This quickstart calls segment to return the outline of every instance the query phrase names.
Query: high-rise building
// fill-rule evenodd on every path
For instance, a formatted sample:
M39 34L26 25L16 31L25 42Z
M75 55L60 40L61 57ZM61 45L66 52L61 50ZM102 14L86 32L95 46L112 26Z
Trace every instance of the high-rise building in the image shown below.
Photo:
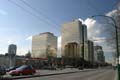
M95 47L94 45L95 54L97 54L97 61L95 62L101 63L105 63L105 58L104 53L102 47L103 46L96 45Z
M16 57L17 46L14 44L10 44L8 48L9 61L11 62L9 62L10 64L9 63L10 67L15 66L15 62L16 58L15 55Z
M84 25L78 20L74 20L74 21L66 23L65 22L62 26L62 48L61 46L62 53L62 57L71 58L78 58L76 57L80 58L81 57L82 58L83 56L82 51L83 53L82 49L83 43L84 45L84 57L87 53L86 52L88 51L87 48L86 44L87 46L86 40L87 42L87 27ZM84 38L83 40L83 36L84 34ZM84 40L84 44L83 42Z
M49 56L56 57L57 55L57 38L54 34L49 32L44 32L46 33L41 33L38 35L33 36L32 39L32 52L31 57L34 58L47 58Z
M88 40L88 61L91 61L89 62L94 63L94 43L92 41Z
M14 44L10 44L8 48L8 54L12 54L16 55L17 46Z

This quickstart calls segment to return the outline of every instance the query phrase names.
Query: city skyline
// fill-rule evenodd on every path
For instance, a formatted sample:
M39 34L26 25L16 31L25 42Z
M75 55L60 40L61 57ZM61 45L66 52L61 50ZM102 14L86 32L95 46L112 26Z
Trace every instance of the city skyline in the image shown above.
M114 7L118 1L111 0L111 1L106 1L104 2L103 0L99 1L93 0L95 1L88 1L91 3L86 2L86 0L79 1L79 0L73 3L72 0L69 1L69 5L67 2L68 1L61 1L55 2L57 1L53 0L50 3L48 0L42 1L44 2L38 1L28 1L22 0L28 3L34 7L39 11L40 13L42 9L43 14L44 12L50 19L51 21L50 21L49 20L44 18L41 14L39 15L38 13L31 9L19 0L14 1L12 0L1 0L0 3L0 18L1 16L0 22L1 20L0 29L0 37L2 37L2 40L0 40L1 45L0 46L0 52L1 54L5 54L7 51L7 46L12 43L17 45L18 47L17 55L23 55L27 53L29 49L31 52L31 37L32 35L44 32L51 32L60 37L61 35L60 31L61 27L60 25L66 22L68 22L74 19L78 19L82 21L86 24L89 25L88 28L89 29L91 25L93 26L95 24L95 22L93 19L92 22L91 21L91 19L87 17L97 14L108 14L112 13L111 11L115 9ZM31 13L24 11L27 10L38 16L40 16L40 18L39 19L29 14ZM17 5L23 6L24 9L22 9L14 4L14 3L19 4ZM109 2L109 4L108 4L103 7L101 4L103 4L107 3ZM59 27L55 27L55 23L59 24ZM80 9L81 10L77 10L77 7L81 8ZM44 3L47 5L42 5L43 2ZM90 34L89 36L93 35L94 34ZM38 5L39 2L41 5ZM93 7L97 7L97 11L96 8ZM94 24L91 24L89 23L94 23ZM80 2L80 4L77 3ZM83 6L81 7L79 5ZM48 9L49 6L49 11ZM96 32L97 33L100 31ZM62 4L62 8L61 6ZM89 12L88 10L89 8ZM53 22L51 22L52 21L53 20ZM56 22L54 22L55 20ZM85 4L83 5L82 4ZM93 4L95 5L92 5ZM64 7L66 8L63 8Z

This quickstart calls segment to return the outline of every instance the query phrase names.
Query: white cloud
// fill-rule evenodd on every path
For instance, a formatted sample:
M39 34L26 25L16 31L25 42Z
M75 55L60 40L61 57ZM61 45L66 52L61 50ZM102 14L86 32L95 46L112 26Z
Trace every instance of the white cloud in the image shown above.
M59 36L58 39L58 47L61 47L61 36Z
M3 15L7 15L7 12L1 9L0 10L0 14Z
M80 18L77 19L82 22L83 24L84 22L85 21Z
M111 11L107 13L106 12L106 16L110 16L117 15L117 9Z
M80 18L77 19L82 22L82 24L88 25L87 26L88 31L89 30L93 28L94 27L96 26L94 26L96 22L97 21L91 18L87 18L85 21Z
M28 37L27 41L25 38L25 37L16 33L16 34L9 35L6 37L0 35L2 38L1 40L0 38L0 45L1 43L0 48L0 54L4 54L8 52L8 46L9 44L13 44L17 45L17 55L26 55L24 54L28 52L29 49L31 52L31 40L30 42L31 37Z
M14 44L17 45L17 51L22 51L18 49L20 48L18 47L22 44L20 43L22 40L22 36L20 36L16 35L18 36L13 35L15 36L3 37L0 41L0 45L1 43L0 48L0 54L4 54L8 52L8 47L10 44Z
M102 31L102 27L103 27L100 23L96 22L96 20L89 18L88 18L83 22L87 25L88 35L88 39L93 40L101 37L98 37L101 35Z
M87 18L84 22L83 20L79 18L80 22L81 20L83 24L87 25L87 27L88 39L92 41L96 41L94 42L99 44L104 42L106 41L102 39L106 39L106 38L102 36L102 37L100 36L104 34L105 35L105 33L103 31L104 28L105 30L104 26L105 28L105 25L99 23L95 20L91 18Z
M25 39L27 40L32 40L32 36L30 36Z
M91 41L94 41L94 43L99 44L101 44L105 42L106 40L106 38L104 37L93 37Z
M27 46L25 47L23 47L19 45L18 47L17 45L17 55L25 55L29 50Z
M88 39L93 40L100 38L102 39L102 38L106 39L106 37L101 37L101 35L107 35L105 34L109 35L108 34L106 31L107 27L109 26L110 28L110 25L109 25L102 24L92 18L87 18L84 22L83 20L79 18L80 21L82 21L82 23L87 25L88 35ZM107 13L106 12L106 16L113 16L114 14L114 16L119 14L117 14L117 11L116 9L111 11ZM105 41L96 41L96 43L100 43ZM109 20L109 23L112 23L110 21L112 20Z
M8 40L8 44L12 44L12 41L10 40Z
M103 40L103 41L107 38L103 37L93 37L93 40L100 41L98 40Z
M96 22L96 20L89 18L87 18L84 22L84 24L86 24L88 29L91 29L93 26L94 28L94 26Z
M58 46L57 57L61 57L61 36L59 36L58 39L58 44L57 42Z

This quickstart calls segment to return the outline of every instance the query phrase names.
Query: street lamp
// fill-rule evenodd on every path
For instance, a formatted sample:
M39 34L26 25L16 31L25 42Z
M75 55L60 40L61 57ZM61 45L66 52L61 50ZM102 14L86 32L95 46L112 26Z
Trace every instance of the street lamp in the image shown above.
M98 17L103 17L108 18L112 20L114 24L115 30L116 34L115 32L116 36L116 47L117 57L117 61L118 73L118 80L120 79L120 71L119 58L119 50L118 37L118 29L115 19L109 16L103 15L93 15L95 16L91 16L91 18Z

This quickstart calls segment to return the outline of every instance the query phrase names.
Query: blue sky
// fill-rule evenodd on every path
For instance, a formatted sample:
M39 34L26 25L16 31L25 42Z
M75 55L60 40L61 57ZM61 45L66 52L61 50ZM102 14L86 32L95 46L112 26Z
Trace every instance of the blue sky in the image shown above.
M8 46L11 43L17 44L18 50L17 54L21 55L26 53L27 51L31 49L31 42L28 38L33 35L44 32L48 32L48 31L53 33L57 36L60 36L61 34L61 25L66 22L71 21L71 20L81 18L82 20L86 20L89 16L100 14L105 14L113 10L119 0L20 0L0 0L0 38L1 36L0 45L0 53L3 54L7 52ZM33 10L29 7L25 5L22 1L24 1L30 5L34 8L39 12L39 14ZM17 6L19 5L20 7ZM46 16L41 16L44 15ZM32 16L31 14L32 12ZM18 5L15 5L16 4Z

